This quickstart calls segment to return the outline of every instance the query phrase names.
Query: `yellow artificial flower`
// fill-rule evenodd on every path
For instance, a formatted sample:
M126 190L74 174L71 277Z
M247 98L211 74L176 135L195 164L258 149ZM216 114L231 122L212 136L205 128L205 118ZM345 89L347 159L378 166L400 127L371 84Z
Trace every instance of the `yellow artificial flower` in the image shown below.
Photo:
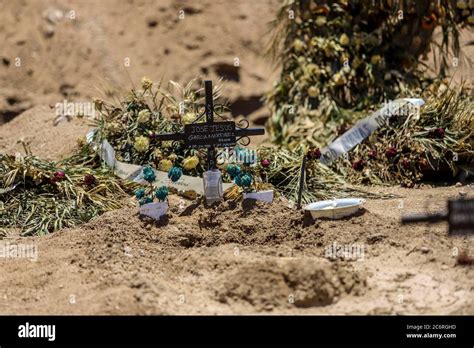
M193 113L187 113L183 115L181 119L183 125L184 124L189 124L195 121L196 117L197 116Z
M169 159L164 159L160 161L158 165L158 169L161 171L167 172L172 168L173 164Z
M178 157L176 154L172 153L172 154L168 156L168 159L174 162Z
M318 16L315 21L315 23L317 26L321 26L325 25L327 21L326 17L322 16Z
M342 46L346 46L349 45L350 41L350 39L347 34L343 33L340 37L339 41Z
M293 43L293 48L294 48L296 52L302 51L304 49L305 45L303 41L298 39L295 39Z
M152 80L146 77L143 77L141 81L142 87L145 91L146 90L151 88L153 84Z
M121 128L120 124L116 122L109 123L106 127L107 132L111 135L115 135L120 133L121 132Z
M149 146L149 140L147 137L143 136L137 136L139 137L135 138L134 148L135 148L137 152L144 152L148 150Z
M371 58L371 64L376 65L378 65L379 64L381 60L381 56L379 55L373 55Z
M335 84L335 85L339 86L343 85L346 81L344 77L341 73L338 72L334 74L332 78Z
M319 47L320 43L320 41L317 37L313 37L310 41L309 45L311 46L309 47L316 48L314 47Z
M188 157L184 159L182 165L185 170L190 170L194 169L198 165L200 161L198 157L195 154L194 156Z
M319 68L316 64L312 63L309 63L306 68L308 73L311 75L318 75L320 73L320 69Z
M77 145L80 147L83 147L85 144L86 146L87 140L86 136L81 136L79 137L78 137L76 141L77 141Z
M161 159L162 157L162 151L158 148L154 150L154 155L156 159Z
M142 110L138 113L138 117L137 119L138 123L142 124L147 123L150 119L151 114L149 110L145 109L143 110Z
M467 4L464 0L460 0L456 2L456 6L458 9L462 9L463 10L467 8Z
M309 87L308 91L308 95L313 98L318 96L319 94L319 89L317 88L318 87L313 86Z
M355 69L356 69L362 64L362 60L358 57L356 56L352 61L351 66Z

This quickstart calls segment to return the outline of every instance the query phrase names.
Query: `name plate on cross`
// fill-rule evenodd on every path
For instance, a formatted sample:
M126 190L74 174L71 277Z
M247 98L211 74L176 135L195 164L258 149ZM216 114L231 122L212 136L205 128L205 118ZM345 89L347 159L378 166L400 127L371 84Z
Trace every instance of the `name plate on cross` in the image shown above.
M186 147L193 149L201 148L224 147L234 147L236 144L236 127L235 122L229 121L221 122L188 124L184 126L184 143Z

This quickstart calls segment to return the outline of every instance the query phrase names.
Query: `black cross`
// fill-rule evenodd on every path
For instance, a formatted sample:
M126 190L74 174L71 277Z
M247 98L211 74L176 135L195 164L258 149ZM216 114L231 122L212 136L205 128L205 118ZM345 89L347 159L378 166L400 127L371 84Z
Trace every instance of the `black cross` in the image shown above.
M214 110L212 81L206 79L205 84L205 109L204 114L199 115L193 123L185 125L183 133L175 133L157 134L154 139L165 141L173 140L174 141L184 141L184 145L189 148L207 148L207 154L208 170L217 169L216 160L217 154L216 149L226 147L235 147L238 141L244 138L248 138L247 146L250 141L249 136L263 135L265 132L264 128L248 128L249 123L246 120L243 122L244 126L236 126L234 121L214 122ZM197 123L205 114L206 122L202 123Z

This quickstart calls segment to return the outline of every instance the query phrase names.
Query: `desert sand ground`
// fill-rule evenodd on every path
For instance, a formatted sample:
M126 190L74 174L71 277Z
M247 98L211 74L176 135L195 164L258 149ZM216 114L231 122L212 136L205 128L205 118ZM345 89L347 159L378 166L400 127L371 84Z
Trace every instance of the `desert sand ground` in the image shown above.
M224 96L232 105L233 114L247 116L262 108L261 97L271 86L278 73L278 69L262 56L268 38L266 34L279 2L274 0L244 0L232 2L220 0L178 1L169 0L139 1L109 0L61 1L45 0L21 2L1 0L0 35L2 42L0 76L2 83L0 95L0 123L11 118L35 105L60 103L65 98L69 101L88 101L93 97L105 96L128 90L144 76L157 81L173 80L183 84L199 76L213 79L226 78L227 82Z
M474 314L474 267L458 264L456 255L464 249L474 253L474 241L465 237L448 237L446 224L402 226L399 221L403 213L441 210L445 208L446 199L474 195L473 185L452 185L412 189L371 187L369 191L395 194L396 199L368 199L359 215L339 221L321 220L310 226L303 225L303 215L279 198L272 205L223 203L214 209L206 209L199 203L172 196L169 218L159 224L140 217L129 201L122 209L105 214L78 228L62 230L44 237L19 237L16 231L10 231L2 243L34 245L38 251L38 260L0 258L0 314L399 314ZM260 100L279 73L262 54L268 22L274 17L277 1L144 1L47 1L23 2L1 1L0 34L3 42L0 71L0 152L23 152L20 139L30 144L34 154L47 159L62 159L74 150L75 140L90 129L87 119L75 119L54 125L54 104L65 100L86 101L95 96L117 96L145 75L157 81L172 79L182 83L200 75L215 79L225 77L224 95L231 103L234 115L246 117L261 125L268 113ZM325 251L334 244L359 246L358 261L329 261ZM240 68L233 67L235 57L240 60ZM461 65L465 77L472 73ZM179 19L180 10L184 10L185 18ZM22 65L14 66L19 56ZM123 65L128 57L131 66Z

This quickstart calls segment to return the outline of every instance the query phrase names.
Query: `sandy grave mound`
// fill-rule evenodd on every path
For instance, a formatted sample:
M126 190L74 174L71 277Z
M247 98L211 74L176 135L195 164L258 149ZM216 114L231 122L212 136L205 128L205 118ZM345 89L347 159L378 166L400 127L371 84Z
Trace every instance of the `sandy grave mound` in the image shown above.
M212 247L234 243L244 246L260 245L265 246L279 245L288 242L296 251L310 247L328 245L335 240L341 243L365 242L370 244L387 242L385 232L391 231L396 232L398 225L394 219L381 217L368 211L362 211L357 215L345 220L341 220L336 223L330 220L319 220L311 224L304 224L303 212L289 208L283 199L277 198L273 204L247 200L242 202L224 202L211 208L205 207L200 200L192 202L172 195L168 215L157 222L146 217L140 217L136 208L125 208L107 213L81 226L81 233L88 237L82 242L91 246L91 256L96 254L96 249L111 243L123 243L134 244L151 243L166 247L185 249L195 247ZM374 234L367 226L381 232ZM103 256L107 253L99 253Z
M197 277L197 284L206 289L206 295L225 306L233 306L237 303L242 307L264 312L278 308L306 308L333 304L347 294L358 296L363 292L366 285L364 276L347 262L332 262L320 257L312 257L304 259L281 257L281 252L263 256L254 256L252 252L239 258L238 251L246 246L259 245L263 247L276 246L276 250L287 242L292 243L300 238L307 239L306 244L318 243L314 239L321 239L321 234L314 234L315 227L304 236L295 237L291 231L304 229L298 226L295 219L286 219L295 212L279 203L269 206L257 202L250 211L247 206L237 205L233 208L222 212L223 220L217 224L209 224L209 216L214 216L216 210L206 210L200 205L183 223L179 214L171 212L168 219L157 223L138 216L135 208L126 208L105 214L77 230L67 232L73 240L75 252L71 262L86 272L100 274L102 286L111 287L120 283L135 289L143 306L154 313L161 300L152 294L175 293L177 284L181 289L187 283L184 279ZM259 216L270 216L276 221L281 232L275 234L270 224L254 223L252 231L239 229L236 222L251 225ZM177 283L166 283L163 274L172 279L176 279ZM221 250L232 250L225 253Z
M25 154L24 148L21 141L29 145L33 154L45 159L54 160L58 160L67 157L74 149L77 145L77 139L86 134L88 130L92 128L86 118L81 118L75 117L69 120L64 119L56 125L53 124L56 117L55 109L43 105L31 108L0 127L0 152L3 153L13 154L18 153Z
M198 201L193 203L172 195L172 209L164 220L157 222L139 216L136 207L125 208L107 213L83 225L80 229L64 230L54 234L51 238L74 251L69 262L92 276L100 276L102 287L109 288L119 284L126 285L135 290L145 311L155 312L160 300L154 293L176 293L176 286L183 287L183 279L198 277L193 282L206 289L206 295L225 306L237 303L244 307L253 306L256 311L267 311L276 308L305 308L332 304L346 294L359 295L365 286L365 278L348 263L331 262L319 256L301 259L282 257L282 245L297 245L301 248L313 245L322 245L323 233L315 233L319 225L303 226L300 214L289 208L279 199L272 205L259 202L225 202L213 208L206 208ZM247 252L245 257L238 257L239 250L254 247L273 248L268 255L260 256ZM170 278L180 280L176 282L163 281Z
M152 296L159 284L161 293L178 291L173 289L177 284L163 282L163 274L179 279L191 277L210 280L197 283L206 289L206 297L211 294L213 300L227 306L237 303L244 307L253 306L256 311L267 311L276 308L304 308L330 305L346 294L359 295L365 287L365 278L348 263L331 262L321 257L325 255L321 247L334 237L330 227L321 227L320 223L308 226L303 225L301 213L287 207L282 199L278 199L271 205L260 202L226 202L211 208L206 208L198 201L190 202L173 195L170 200L172 208L167 218L157 222L139 216L136 208L125 208L105 214L77 229L58 232L57 236L68 243L74 251L71 263L80 267L83 271L101 275L102 286L110 287L120 283L127 284L138 292L144 307L157 309L159 299ZM273 248L266 256L255 256L251 253L238 258L239 249L258 247ZM311 256L303 259L282 256L287 248L308 249ZM342 221L354 230L358 226L352 222ZM377 217L367 214L366 220L371 221ZM353 240L347 236L342 236L339 240ZM222 249L232 251L223 253ZM362 215L354 218L362 219Z

